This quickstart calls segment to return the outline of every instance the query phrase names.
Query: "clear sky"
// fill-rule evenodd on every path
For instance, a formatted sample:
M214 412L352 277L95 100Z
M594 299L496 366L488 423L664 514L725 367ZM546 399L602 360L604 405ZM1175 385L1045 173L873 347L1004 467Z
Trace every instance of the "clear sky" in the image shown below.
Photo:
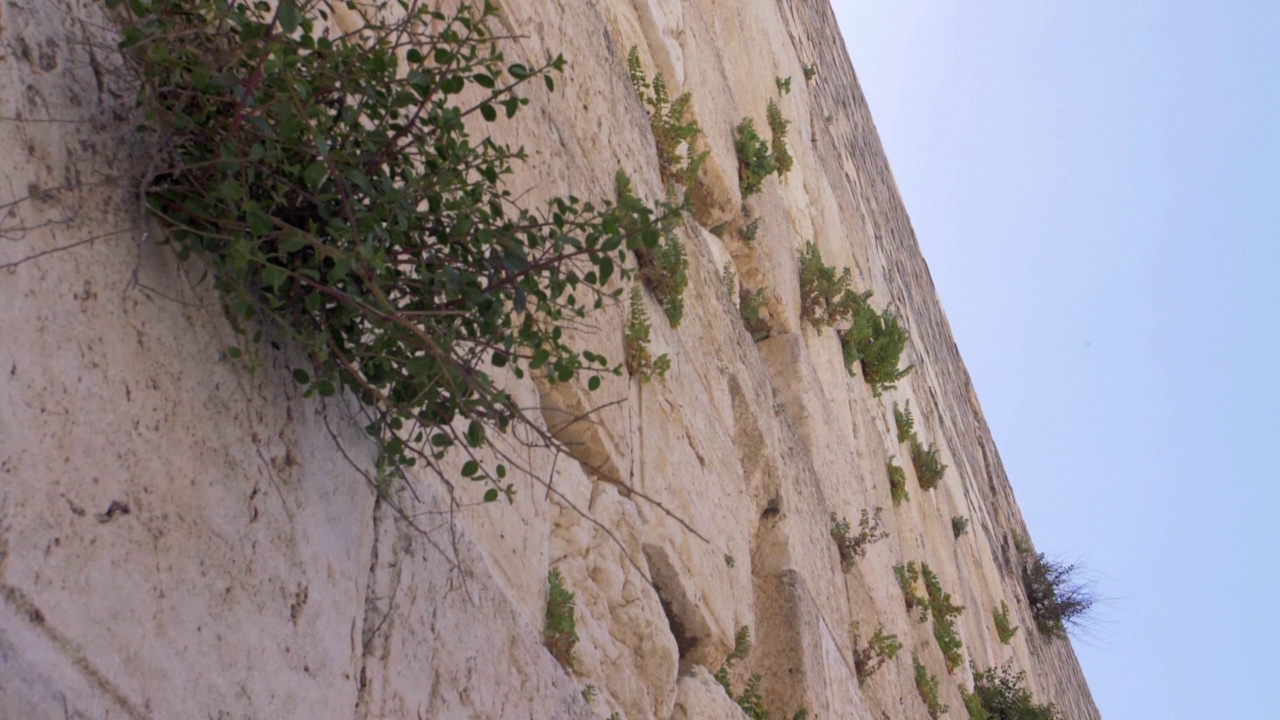
M1114 719L1280 718L1280 186L1280 2L1148 0L833 0L841 28L930 268L1038 550L1088 563L1108 601L1099 609L1097 629L1074 643L1103 717Z

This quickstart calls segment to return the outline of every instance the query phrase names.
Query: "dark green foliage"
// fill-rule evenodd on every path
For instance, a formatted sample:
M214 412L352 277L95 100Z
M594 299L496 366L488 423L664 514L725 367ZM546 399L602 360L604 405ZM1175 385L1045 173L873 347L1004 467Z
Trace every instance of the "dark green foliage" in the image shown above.
M834 267L826 265L816 245L809 240L799 254L799 279L801 298L801 317L810 323L819 334L825 328L849 319L866 300L871 293L857 294L851 288L851 270L846 267L838 276Z
M964 608L952 603L951 596L941 588L940 581L927 564L922 563L921 568L929 605L929 611L932 616L934 636L944 657L948 671L952 672L963 664L962 643L952 620L963 612Z
M842 349L847 370L853 376L855 363L861 363L864 380L871 386L874 396L879 397L884 391L896 388L896 382L906 377L915 366L898 367L909 336L893 312L887 308L881 313L875 312L866 301L870 297L867 292L853 312L851 328L841 334Z
M989 716L982 705L981 700L975 693L970 692L961 684L958 689L965 707L969 720L989 720Z
M909 495L906 488L906 477L904 469L890 460L887 465L887 470L889 478L891 495L892 500L895 507L900 506L902 502L909 500Z
M969 524L969 518L962 516L953 516L951 522L954 538L958 539L966 532Z
M735 130L735 149L737 154L740 185L742 197L746 198L761 191L764 179L778 170L777 162L771 153L769 146L757 133L753 120L749 117L743 119Z
M910 447L912 460L918 482L923 489L928 490L934 489L943 477L947 466L941 463L938 450L932 445L926 448L918 439L913 438Z
M783 117L780 109L774 100L769 100L767 107L767 120L771 133L770 149L777 167L776 172L780 176L790 172L794 165L794 160L789 152L786 141L786 135L790 123Z
M639 267L639 275L661 306L672 328L678 327L683 317L683 295L688 283L688 264L683 245L678 236L673 222L663 222L658 224L661 230L661 240L651 246L641 245L635 249ZM625 172L619 170L616 177L616 188L619 208L624 210L643 209L644 205L631 193L631 182ZM671 213L667 217L673 219L679 215L677 208L669 207Z
M780 95L789 94L791 91L791 77L784 78L776 76L775 81Z
M881 517L882 509L876 506L872 515L865 508L860 511L859 532L854 534L848 519L838 518L834 511L830 515L831 527L829 532L837 546L842 570L847 573L853 568L857 558L864 557L868 546L888 537L889 533L883 529Z
M763 699L757 690L762 677L758 674L750 677L741 694L735 695L729 675L735 662L746 658L752 648L749 626L742 626L735 635L735 644L734 648L714 675L715 678L725 690L729 697L735 701L746 715L754 720L767 717L768 713L763 706Z
M879 626L865 646L860 647L859 628L858 624L855 620L851 626L851 631L854 648L854 657L855 671L860 684L877 672L885 663L895 658L897 654L902 648L902 644L894 634L889 634L884 631L883 625Z
M969 697L975 698L969 713L972 720L1057 720L1061 717L1052 703L1038 705L1025 685L1025 672L1019 671L1014 673L1011 660L998 668L993 667L974 675L974 691L966 697L966 707L970 708Z
M764 704L764 699L758 689L763 677L758 674L750 676L741 694L734 693L729 675L735 662L746 658L752 648L749 628L743 625L735 635L735 647L718 670L714 673L714 677L725 690L726 694L737 703L744 714L752 720L769 720L769 714ZM792 720L802 720L808 716L808 711L802 708L793 716Z
M929 605L928 598L919 594L916 585L920 579L920 570L914 560L904 564L897 564L893 567L893 571L904 597L904 603L908 611L919 610L919 623L927 622L929 611Z
M753 291L742 288L739 292L739 310L745 328L755 342L759 342L769 337L771 333L770 328L761 315L765 297L765 288L759 288Z
M803 66L803 73L806 81L811 82L816 78L818 71L816 64Z
M563 581L558 569L552 568L548 574L549 588L543 636L544 644L555 658L566 670L573 671L575 659L575 647L578 640L575 623L575 595L563 587Z
M743 242L748 246L753 244L758 234L760 223L760 218L756 217L746 221L740 232L740 236Z
M915 437L914 426L914 419L913 414L910 408L910 400L907 400L901 410L895 402L894 406L894 412L898 443L904 443L908 442Z
M672 101L662 73L657 73L651 81L647 79L642 67L637 47L632 46L627 59L628 71L635 90L647 109L658 155L660 172L664 183L669 186L675 183L688 189L693 183L699 170L709 153L697 150L697 140L702 134L697 122L690 117L691 93L685 92Z
M913 653L912 659L914 672L915 682L919 696L925 704L929 716L934 720L948 712L949 707L941 703L938 693L938 681L937 677L929 673L927 669L920 661L917 655Z
M424 463L436 472L450 447L468 455L460 475L484 484L486 501L514 494L505 465L483 468L473 451L519 423L542 441L553 442L485 372L491 363L521 377L532 371L550 383L570 381L581 372L615 371L601 355L568 346L561 329L619 294L604 290L615 275L625 275L626 252L656 248L661 235L654 211L638 203L626 210L569 197L552 199L540 210L521 209L502 183L526 153L468 131L517 114L536 80L550 90L566 62L558 56L534 66L508 61L488 33L498 9L488 2L447 15L428 3L412 4L405 13L384 13L379 6L359 6L362 27L334 38L325 4L315 0L281 0L278 5L210 0L132 0L123 4L121 48L136 70L141 135L159 147L144 189L148 211L163 224L180 257L198 256L212 278L240 341L228 353L254 359L264 330L292 339L310 355L312 367L294 371L309 396L351 392L369 411L368 433L378 443L377 480L381 489L407 466Z
M635 287L631 291L628 321L624 335L625 357L625 364L630 375L640 377L642 383L648 383L654 376L663 377L670 368L670 361L666 353L654 359L649 350L651 330L641 288Z
M1000 610L993 610L993 617L998 637L1001 643L1008 645L1013 637L1018 632L1019 627L1011 624L1009 616L1009 609L1006 602L1002 601Z
M1023 585L1037 629L1043 635L1050 638L1066 638L1068 627L1077 627L1084 621L1097 600L1091 585L1080 577L1084 569L1077 564L1066 563L1050 560L1042 553L1025 553L1022 557L1023 566L1022 575Z

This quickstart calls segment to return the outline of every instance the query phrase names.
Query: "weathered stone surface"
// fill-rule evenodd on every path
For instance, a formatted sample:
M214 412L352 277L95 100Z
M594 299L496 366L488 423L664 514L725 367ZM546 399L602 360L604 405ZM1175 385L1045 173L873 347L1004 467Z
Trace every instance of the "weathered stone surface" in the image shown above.
M265 718L742 718L713 676L745 625L756 645L730 676L739 692L753 673L775 718L807 707L814 717L921 718L908 650L918 649L957 717L967 666L949 677L929 628L908 616L890 568L897 562L927 561L966 612L956 621L967 653L980 668L1012 658L1069 718L1098 718L1070 646L1038 639L1009 559L1010 533L1026 531L825 0L508 0L503 6L509 58L534 60L561 51L571 63L555 94L535 92L516 122L492 126L499 140L526 146L531 160L512 181L512 192L530 205L557 193L611 199L620 166L647 198L662 194L648 119L626 76L624 57L631 46L679 92L688 90L710 154L695 188L696 221L682 231L691 267L684 322L672 329L650 296L654 351L671 355L672 372L652 383L607 376L600 389L510 381L510 388L568 447L560 455L502 440L524 463L515 504L475 505L477 492L426 475L379 498L366 479L372 453L352 404L303 399L289 373L305 359L273 334L256 374L224 355L232 333L198 267L180 265L141 216L132 179L149 151L132 132L130 91L101 5L79 0L8 0L0 5L0 204L0 457L0 717ZM835 332L817 333L799 318L797 250L815 241L829 263L853 268L856 286L897 307L912 337L907 360L918 369L883 399L845 372ZM770 98L788 117L795 170L742 203L732 129L748 115L762 128ZM576 595L579 643L573 672L565 672L540 643L550 566ZM922 439L937 444L951 469L934 492L922 491L894 433L891 406L911 399ZM890 533L844 574L829 533L831 513L852 519L877 506ZM851 624L867 634L881 623L909 649L860 686L854 674ZM745 288L765 288L770 339L753 344L719 275L728 260ZM612 359L621 358L625 307L611 305L574 336ZM990 616L1004 600L1023 629L1008 647L997 642ZM894 458L907 470L911 501L893 509L885 467ZM738 234L748 217L761 220L754 244ZM951 516L969 516L969 534L953 539ZM774 79L790 76L793 92L779 96Z

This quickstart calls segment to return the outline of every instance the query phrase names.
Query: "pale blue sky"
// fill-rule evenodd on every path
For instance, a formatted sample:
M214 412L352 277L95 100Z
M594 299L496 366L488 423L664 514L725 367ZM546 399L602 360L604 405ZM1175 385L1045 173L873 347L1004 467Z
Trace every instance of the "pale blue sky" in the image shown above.
M1038 550L1087 562L1107 597L1095 634L1074 643L1100 709L1110 720L1280 717L1280 414L1280 2L1116 0L1041 1L833 0L853 60L920 242Z

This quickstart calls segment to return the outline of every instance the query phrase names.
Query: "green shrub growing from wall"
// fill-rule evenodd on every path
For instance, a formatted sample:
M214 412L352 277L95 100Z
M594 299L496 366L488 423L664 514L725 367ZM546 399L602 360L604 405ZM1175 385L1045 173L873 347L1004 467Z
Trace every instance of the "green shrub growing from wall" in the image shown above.
M883 625L879 625L865 646L860 644L859 622L855 621L851 625L851 633L854 650L855 672L860 684L864 682L888 662L894 659L903 646L896 635L885 632Z
M906 488L906 477L904 469L890 460L887 465L887 472L889 477L891 496L894 506L899 507L903 501L909 500L909 495Z
M701 132L699 125L691 116L692 95L688 91L672 100L663 74L657 72L651 81L645 76L637 46L630 49L627 59L628 72L634 88L647 110L659 160L660 175L667 186L675 184L688 188L693 184L699 169L710 153L696 149Z
M561 329L622 292L605 291L614 275L626 275L626 252L657 249L662 234L657 212L638 203L626 210L569 197L553 198L538 210L519 207L503 183L526 153L472 132L517 114L538 82L551 91L566 62L559 55L534 66L508 60L489 34L498 9L489 2L448 15L428 3L408 5L407 12L381 12L381 5L354 7L363 24L349 33L330 37L326 5L318 0L280 0L279 4L192 0L104 0L109 7L121 7L122 49L137 77L141 135L158 147L142 189L149 212L161 222L181 258L198 256L219 292L239 340L227 353L255 360L265 331L290 338L308 353L312 364L293 373L310 396L350 392L369 410L368 434L378 442L378 486L418 463L437 471L450 447L468 455L460 474L482 484L486 501L514 494L505 465L482 466L473 451L517 423L552 443L488 374L490 365L555 383L617 369L596 353L570 346Z
M921 564L921 572L927 595L930 615L932 616L934 636L944 657L948 672L953 672L963 664L962 642L952 620L963 612L964 607L953 604L951 596L942 589L939 579L927 564Z
M1019 627L1012 624L1009 615L1009 609L1006 603L1002 600L1000 610L993 610L993 618L997 632L998 638L1002 644L1008 645L1013 637L1018 632Z
M1023 567L1022 574L1023 585L1037 630L1043 635L1050 638L1066 638L1068 627L1078 626L1087 619L1089 613L1098 600L1091 584L1082 578L1083 568L1077 564L1051 560L1043 553L1026 552L1022 556Z
M735 129L735 150L737 156L741 195L744 199L761 191L764 179L778 170L777 162L771 153L769 146L759 135L751 118L747 117L743 119Z
M835 267L826 265L820 252L815 243L809 240L799 254L799 282L801 298L801 317L810 323L819 334L825 328L850 319L857 309L870 296L870 292L859 294L852 290L851 270L846 267L837 275Z
M655 375L663 379L670 368L670 359L665 353L654 359L649 348L651 329L641 289L635 286L631 291L628 321L624 335L625 357L625 364L630 375L639 377L642 383L648 383Z
M930 490L935 489L945 473L947 466L941 462L939 453L935 446L931 445L927 447L917 439L913 438L910 447L912 460L918 482L923 489Z
M573 671L576 658L575 647L578 641L575 617L575 595L564 587L562 578L557 568L552 568L548 574L548 595L543 636L544 643L553 656L566 670Z
M873 513L869 513L865 508L860 511L858 532L854 533L848 520L837 516L833 511L830 515L831 528L829 532L837 547L842 570L847 573L852 569L858 558L865 557L868 546L888 537L889 533L882 528L882 508L876 507Z
M790 123L783 116L779 107L775 101L768 101L766 117L771 133L770 148L772 156L776 165L776 171L779 176L789 173L794 166L794 160L789 151L786 140L787 131Z
M939 697L938 678L928 672L927 668L920 662L918 655L913 653L912 658L915 682L919 696L924 703L928 714L934 720L947 713L950 708L941 702Z
M900 410L895 401L893 408L898 441L900 444L908 442L915 437L914 424L914 417L910 407L910 400L907 400Z
M851 327L840 335L846 367L851 376L855 374L854 365L861 364L864 379L871 387L874 395L878 397L885 391L897 388L895 383L910 374L914 367L898 368L909 336L895 315L889 308L878 314L867 302L870 295L866 293L853 313Z
M1025 672L1013 670L1011 660L998 668L993 667L974 674L974 689L971 695L975 700L974 708L981 708L981 712L970 711L970 716L979 720L1058 720L1062 717L1052 703L1036 704L1029 689L1025 685ZM970 702L966 698L966 707Z

